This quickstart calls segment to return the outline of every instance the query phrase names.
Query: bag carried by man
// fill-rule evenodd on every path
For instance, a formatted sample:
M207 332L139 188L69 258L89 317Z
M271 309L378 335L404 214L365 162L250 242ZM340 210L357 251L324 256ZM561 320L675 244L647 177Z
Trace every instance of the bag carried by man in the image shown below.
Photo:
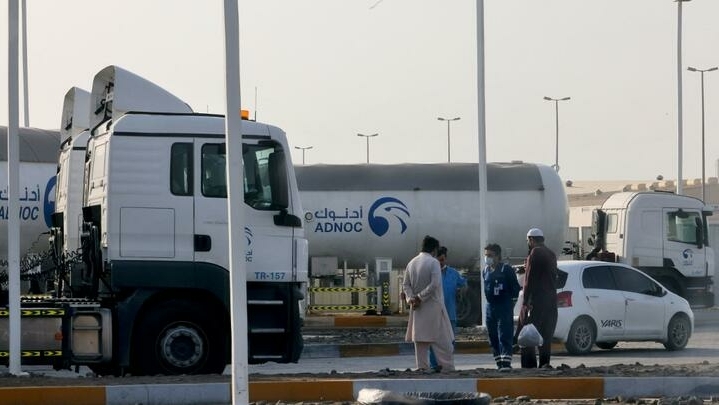
M520 347L533 347L542 346L543 342L543 338L537 329L532 323L528 323L522 327L519 333L518 337L517 342Z

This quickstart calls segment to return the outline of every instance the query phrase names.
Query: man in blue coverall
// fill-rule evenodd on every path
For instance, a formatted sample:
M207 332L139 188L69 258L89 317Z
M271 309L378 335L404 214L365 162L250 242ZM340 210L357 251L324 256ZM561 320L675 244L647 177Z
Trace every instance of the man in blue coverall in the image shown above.
M440 264L442 275L442 282L445 307L447 311L453 330L456 336L457 330L456 299L456 294L459 289L466 286L467 282L465 278L461 276L457 270L451 267L446 264L447 256L447 247L441 246L436 257ZM438 366L433 352L430 347L429 358L431 369L437 370Z
M486 326L488 335L497 367L500 371L511 371L513 331L513 308L519 292L520 288L514 269L508 264L501 261L501 247L497 244L489 244L485 247L484 254L485 267L482 273L484 284L484 291L487 302L486 313Z

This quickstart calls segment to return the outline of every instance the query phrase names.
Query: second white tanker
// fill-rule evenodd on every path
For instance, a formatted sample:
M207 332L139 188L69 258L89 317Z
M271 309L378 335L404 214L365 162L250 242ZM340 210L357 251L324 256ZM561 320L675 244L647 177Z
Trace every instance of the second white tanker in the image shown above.
M305 231L309 241L310 256L334 256L352 268L362 267L380 257L392 258L393 267L401 268L418 253L422 237L427 234L437 237L449 250L449 261L454 267L474 269L483 251L479 238L480 227L479 218L478 165L470 163L444 164L348 165L325 165L297 166L295 170L305 215L304 220ZM568 203L562 180L551 167L539 164L515 163L489 163L487 167L487 184L488 242L499 243L503 250L503 256L513 263L520 263L527 254L526 233L530 227L538 227L544 230L547 245L558 254L563 249L568 220Z
M469 163L451 164L333 165L296 166L295 170L304 210L304 225L311 257L331 257L330 263L344 263L349 268L364 268L367 263L371 271L369 285L376 283L375 274L383 285L382 275L374 271L376 259L390 258L394 269L402 269L419 250L422 237L428 234L436 237L449 249L449 264L465 269L470 287L458 295L457 319L460 326L470 326L481 322L481 278L477 263L483 251L480 241L478 165ZM516 163L490 163L487 167L487 221L488 242L499 243L503 250L503 256L513 264L521 263L527 254L526 231L534 226L544 229L547 245L558 253L563 249L568 220L568 202L561 180L553 169L542 164ZM322 269L311 269L309 274L333 275L332 264L324 263ZM383 295L383 305L389 296Z

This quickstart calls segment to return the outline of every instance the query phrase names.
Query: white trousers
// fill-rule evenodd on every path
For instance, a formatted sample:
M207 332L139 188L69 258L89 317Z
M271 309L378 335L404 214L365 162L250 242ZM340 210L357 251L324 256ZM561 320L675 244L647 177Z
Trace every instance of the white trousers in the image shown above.
M443 371L454 371L453 354L453 347L451 343L448 345L441 344L437 342L414 342L415 348L415 353L416 365L418 369L429 369L429 362L428 358L430 345L431 346L436 358L438 366L441 366Z

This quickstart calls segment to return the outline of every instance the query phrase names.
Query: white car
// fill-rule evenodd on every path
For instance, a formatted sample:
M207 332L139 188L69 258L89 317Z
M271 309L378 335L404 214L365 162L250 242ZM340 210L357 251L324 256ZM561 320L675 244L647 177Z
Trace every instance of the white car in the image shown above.
M687 301L665 288L658 282L635 268L619 263L595 261L558 261L559 270L557 287L558 319L553 338L562 341L570 354L582 354L590 352L594 344L603 349L612 349L620 341L653 341L662 343L667 350L680 350L685 347L693 331L694 315Z

